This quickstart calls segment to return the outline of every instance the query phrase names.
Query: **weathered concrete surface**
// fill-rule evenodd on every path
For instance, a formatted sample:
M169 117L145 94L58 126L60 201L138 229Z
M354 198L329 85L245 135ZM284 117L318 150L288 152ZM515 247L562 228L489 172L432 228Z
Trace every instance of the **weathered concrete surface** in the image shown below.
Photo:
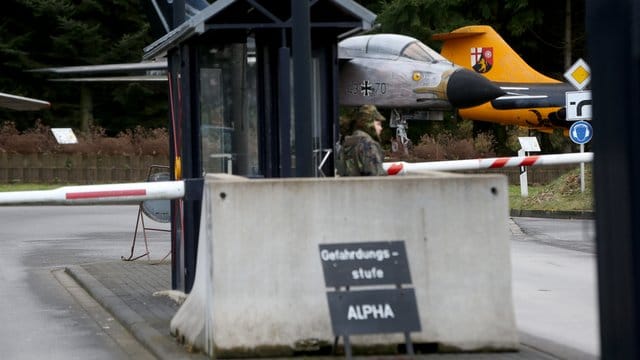
M286 350L307 339L317 339L331 343L333 339L318 244L400 240L405 242L423 332L411 334L414 342L435 342L444 348L465 350L516 349L518 342L512 298L508 221L507 181L502 175L464 175L433 173L419 176L360 178L251 180L225 176L207 177L205 186L196 278L192 292L171 322L171 330L187 342L210 353L236 351ZM351 336L354 345L403 343L402 334Z

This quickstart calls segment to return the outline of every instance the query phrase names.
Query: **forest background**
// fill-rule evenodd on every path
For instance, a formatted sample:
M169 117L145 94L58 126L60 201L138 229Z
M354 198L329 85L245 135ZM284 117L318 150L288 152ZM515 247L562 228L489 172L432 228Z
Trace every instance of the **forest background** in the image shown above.
M20 135L31 134L32 140L22 141L19 151L36 151L52 138L46 134L49 127L70 127L77 131L81 129L80 86L89 86L92 94L92 128L79 135L118 151L124 151L123 143L129 144L133 152L168 152L168 97L166 84L155 85L147 83L103 84L81 85L74 83L48 81L49 74L25 71L38 68L132 62L140 61L145 47L161 36L151 28L148 19L150 0L5 0L0 22L0 91L51 101L51 109L38 112L18 112L0 109L0 151L15 151ZM433 34L450 31L461 26L475 24L491 25L534 69L562 81L563 73L577 58L585 58L584 0L549 1L509 0L472 1L468 0L357 0L360 4L377 14L378 31L412 35L438 51L441 43L429 40ZM486 123L460 121L453 112L445 121L410 123L409 135L418 150L422 149L426 158L434 160L477 156L512 155L518 150L517 137L528 134L521 129ZM537 134L544 153L576 151L576 146L559 134ZM149 149L140 145L147 141L151 143Z

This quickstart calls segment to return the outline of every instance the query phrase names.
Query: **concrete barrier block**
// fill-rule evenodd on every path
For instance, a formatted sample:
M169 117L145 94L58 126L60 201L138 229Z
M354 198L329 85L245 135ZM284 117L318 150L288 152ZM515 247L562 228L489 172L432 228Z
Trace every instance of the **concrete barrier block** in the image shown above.
M326 294L330 289L325 287L318 245L322 244L400 240L405 242L412 279L411 285L415 290L422 331L410 334L414 343L436 343L445 350L517 350L518 343L511 292L511 273L508 226L508 198L506 178L501 175L465 175L432 173L418 176L314 179L290 179L248 180L229 177L207 177L205 184L196 274L192 291L171 322L171 331L189 344L211 355L245 355L286 354L301 344L312 342L333 343L333 336ZM352 335L351 344L364 346L404 343L403 334Z

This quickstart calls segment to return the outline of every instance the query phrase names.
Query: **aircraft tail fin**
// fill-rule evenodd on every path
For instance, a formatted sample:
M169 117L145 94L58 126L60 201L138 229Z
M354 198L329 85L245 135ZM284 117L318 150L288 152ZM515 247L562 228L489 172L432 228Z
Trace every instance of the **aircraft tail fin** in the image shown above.
M544 75L530 67L506 42L492 27L483 25L474 25L456 29L449 33L435 34L432 39L444 41L440 54L458 65L477 71L492 81L505 82L548 83L559 83L559 81Z

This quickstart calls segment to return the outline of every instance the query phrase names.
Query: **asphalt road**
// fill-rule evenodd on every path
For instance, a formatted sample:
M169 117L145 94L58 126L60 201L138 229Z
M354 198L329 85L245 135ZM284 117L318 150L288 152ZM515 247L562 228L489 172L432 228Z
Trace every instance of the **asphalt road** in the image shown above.
M11 359L126 359L135 354L135 358L150 358L138 343L127 338L108 314L100 313L90 299L78 294L72 294L59 283L65 280L63 272L57 271L67 265L114 260L124 255L128 256L137 216L137 206L47 206L43 207L0 207L0 332L0 358ZM151 242L152 255L165 255L169 248L169 241L165 233L154 232Z
M115 320L103 312L80 290L60 285L68 281L60 270L68 265L108 261L129 255L138 206L113 206L64 206L0 207L0 343L0 358L15 359L101 359L150 358L149 354L121 330ZM512 232L512 285L516 318L523 342L538 344L543 347L555 346L559 353L565 353L567 358L595 358L599 353L596 270L595 266L593 221L525 218L515 218L510 227ZM159 259L169 251L170 245L167 233L149 232L151 257ZM167 226L146 220L147 226L160 227ZM138 237L138 249L142 249L142 238Z
M556 348L555 354L566 354L565 358L578 359L597 358L600 353L596 258L595 253L595 229L593 220L567 220L536 218L512 218L523 233L512 234L512 279L516 319L521 335L521 341L532 343L540 342L544 348Z

